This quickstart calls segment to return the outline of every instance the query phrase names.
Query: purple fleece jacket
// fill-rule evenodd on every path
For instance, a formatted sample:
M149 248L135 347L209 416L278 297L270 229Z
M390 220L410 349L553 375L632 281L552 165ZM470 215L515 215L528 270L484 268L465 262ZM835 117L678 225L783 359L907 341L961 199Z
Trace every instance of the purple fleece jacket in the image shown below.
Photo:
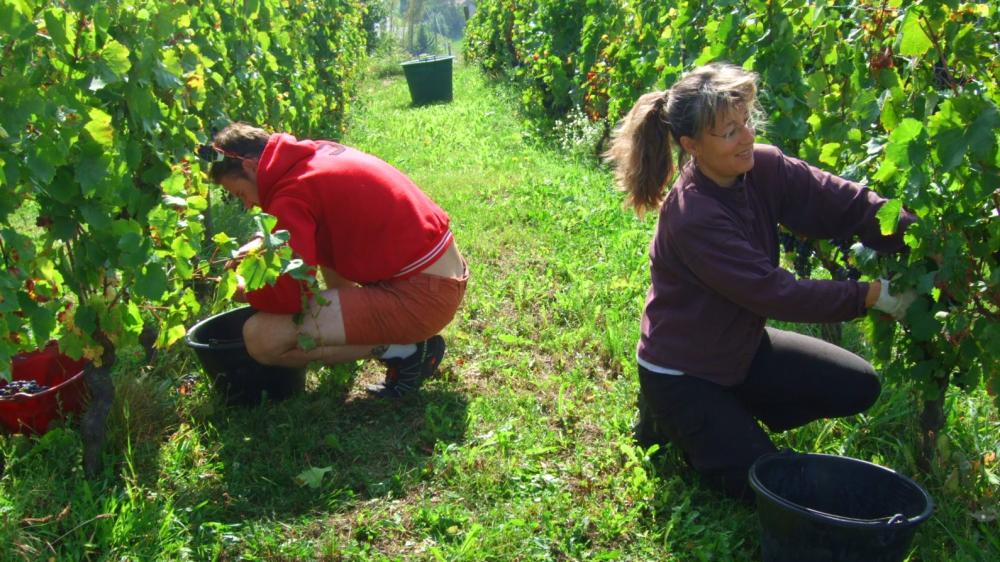
M808 238L831 239L858 237L863 244L882 253L903 249L902 231L917 218L904 211L895 235L881 236L876 213L886 200L871 190L787 156L774 146L756 145L754 168L729 188L720 187L688 162L665 199L650 251L652 283L647 296L637 353L641 360L730 387L742 381L761 340L766 318L795 322L837 322L864 315L868 283L852 281L801 280L779 267L778 223Z

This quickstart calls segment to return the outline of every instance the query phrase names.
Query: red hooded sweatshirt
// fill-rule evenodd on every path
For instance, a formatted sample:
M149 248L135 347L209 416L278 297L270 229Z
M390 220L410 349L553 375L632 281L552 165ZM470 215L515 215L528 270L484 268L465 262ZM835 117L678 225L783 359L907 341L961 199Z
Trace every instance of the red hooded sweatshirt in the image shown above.
M259 160L257 174L257 184L262 209L277 218L276 230L287 230L290 234L289 244L295 253L309 265L331 268L348 280L363 284L413 276L435 262L452 242L448 216L405 175L384 161L352 148L326 141L299 140L288 134L276 134L271 136ZM276 284L248 293L248 301L253 307L264 312L291 314L301 312L304 283L282 274Z

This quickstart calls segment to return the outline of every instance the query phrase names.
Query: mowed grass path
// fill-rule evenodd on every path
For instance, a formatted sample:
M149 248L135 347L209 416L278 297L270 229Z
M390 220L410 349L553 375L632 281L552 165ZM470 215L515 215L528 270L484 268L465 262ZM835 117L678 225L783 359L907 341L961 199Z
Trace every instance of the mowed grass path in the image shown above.
M175 391L182 377L199 370L192 353L182 347L158 355L151 365L123 350L116 379L118 390L103 478L87 482L79 472L81 444L76 430L54 430L41 439L0 437L5 469L0 481L0 558L4 560L677 560L757 560L760 554L755 512L700 488L671 446L658 455L637 449L630 436L637 385L633 355L648 278L648 246L656 217L639 220L623 208L609 171L588 160L578 160L539 141L518 115L515 96L489 86L474 68L457 67L453 103L412 109L403 76L370 77L359 96L344 142L381 157L408 174L447 211L472 275L465 304L444 334L449 346L440 377L427 383L420 394L397 402L368 398L362 388L382 375L377 362L311 371L306 394L253 409L220 408L204 376L185 394ZM1000 560L1000 536L994 519L981 524L969 513L987 512L997 485L983 480L948 456L927 483L939 505L934 518L919 530L910 561ZM863 417L821 422L775 437L779 446L865 458L914 476L915 405L908 390L887 385L879 402ZM996 449L1000 424L983 397L951 400L950 432L955 452L970 459Z
M402 77L371 80L362 94L345 142L380 156L408 174L449 213L458 244L470 263L471 277L465 305L445 334L450 347L443 366L444 380L431 382L426 389L459 392L467 402L462 435L453 443L438 443L427 474L393 503L407 524L386 523L376 547L384 555L431 557L434 552L463 559L528 560L602 557L645 559L662 557L671 511L656 516L654 506L665 491L651 464L629 439L637 384L630 369L648 274L646 253L653 221L640 222L623 209L608 172L542 146L517 115L515 102L488 86L474 69L457 67L454 102L413 109ZM721 552L756 548L745 539L753 531L749 512L735 516L744 523L699 521L689 539L704 531L710 539L681 541L679 548ZM698 510L684 508L677 517L698 520Z

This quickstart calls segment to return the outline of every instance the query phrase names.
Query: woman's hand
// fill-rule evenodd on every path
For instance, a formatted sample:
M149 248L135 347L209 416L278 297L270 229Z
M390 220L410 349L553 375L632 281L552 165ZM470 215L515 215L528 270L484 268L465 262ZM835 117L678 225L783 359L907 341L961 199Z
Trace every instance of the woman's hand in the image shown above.
M917 294L914 290L908 289L896 295L891 295L889 290L890 284L887 279L880 279L869 286L869 292L866 299L866 305L872 295L873 289L878 291L878 296L874 303L871 307L886 313L898 321L905 319L906 312L916 298Z
M865 299L865 308L873 308L878 300L881 291L881 280L876 280L869 283L868 290Z

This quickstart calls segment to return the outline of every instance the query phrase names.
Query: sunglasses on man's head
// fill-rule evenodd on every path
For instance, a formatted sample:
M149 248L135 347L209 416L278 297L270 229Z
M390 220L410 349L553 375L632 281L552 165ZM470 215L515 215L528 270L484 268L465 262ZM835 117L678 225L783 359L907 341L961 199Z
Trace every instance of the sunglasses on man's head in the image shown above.
M239 160L255 160L255 158L250 158L225 149L213 144L206 144L198 147L197 152L198 156L203 160L209 162L217 162L221 161L225 158L231 158Z

